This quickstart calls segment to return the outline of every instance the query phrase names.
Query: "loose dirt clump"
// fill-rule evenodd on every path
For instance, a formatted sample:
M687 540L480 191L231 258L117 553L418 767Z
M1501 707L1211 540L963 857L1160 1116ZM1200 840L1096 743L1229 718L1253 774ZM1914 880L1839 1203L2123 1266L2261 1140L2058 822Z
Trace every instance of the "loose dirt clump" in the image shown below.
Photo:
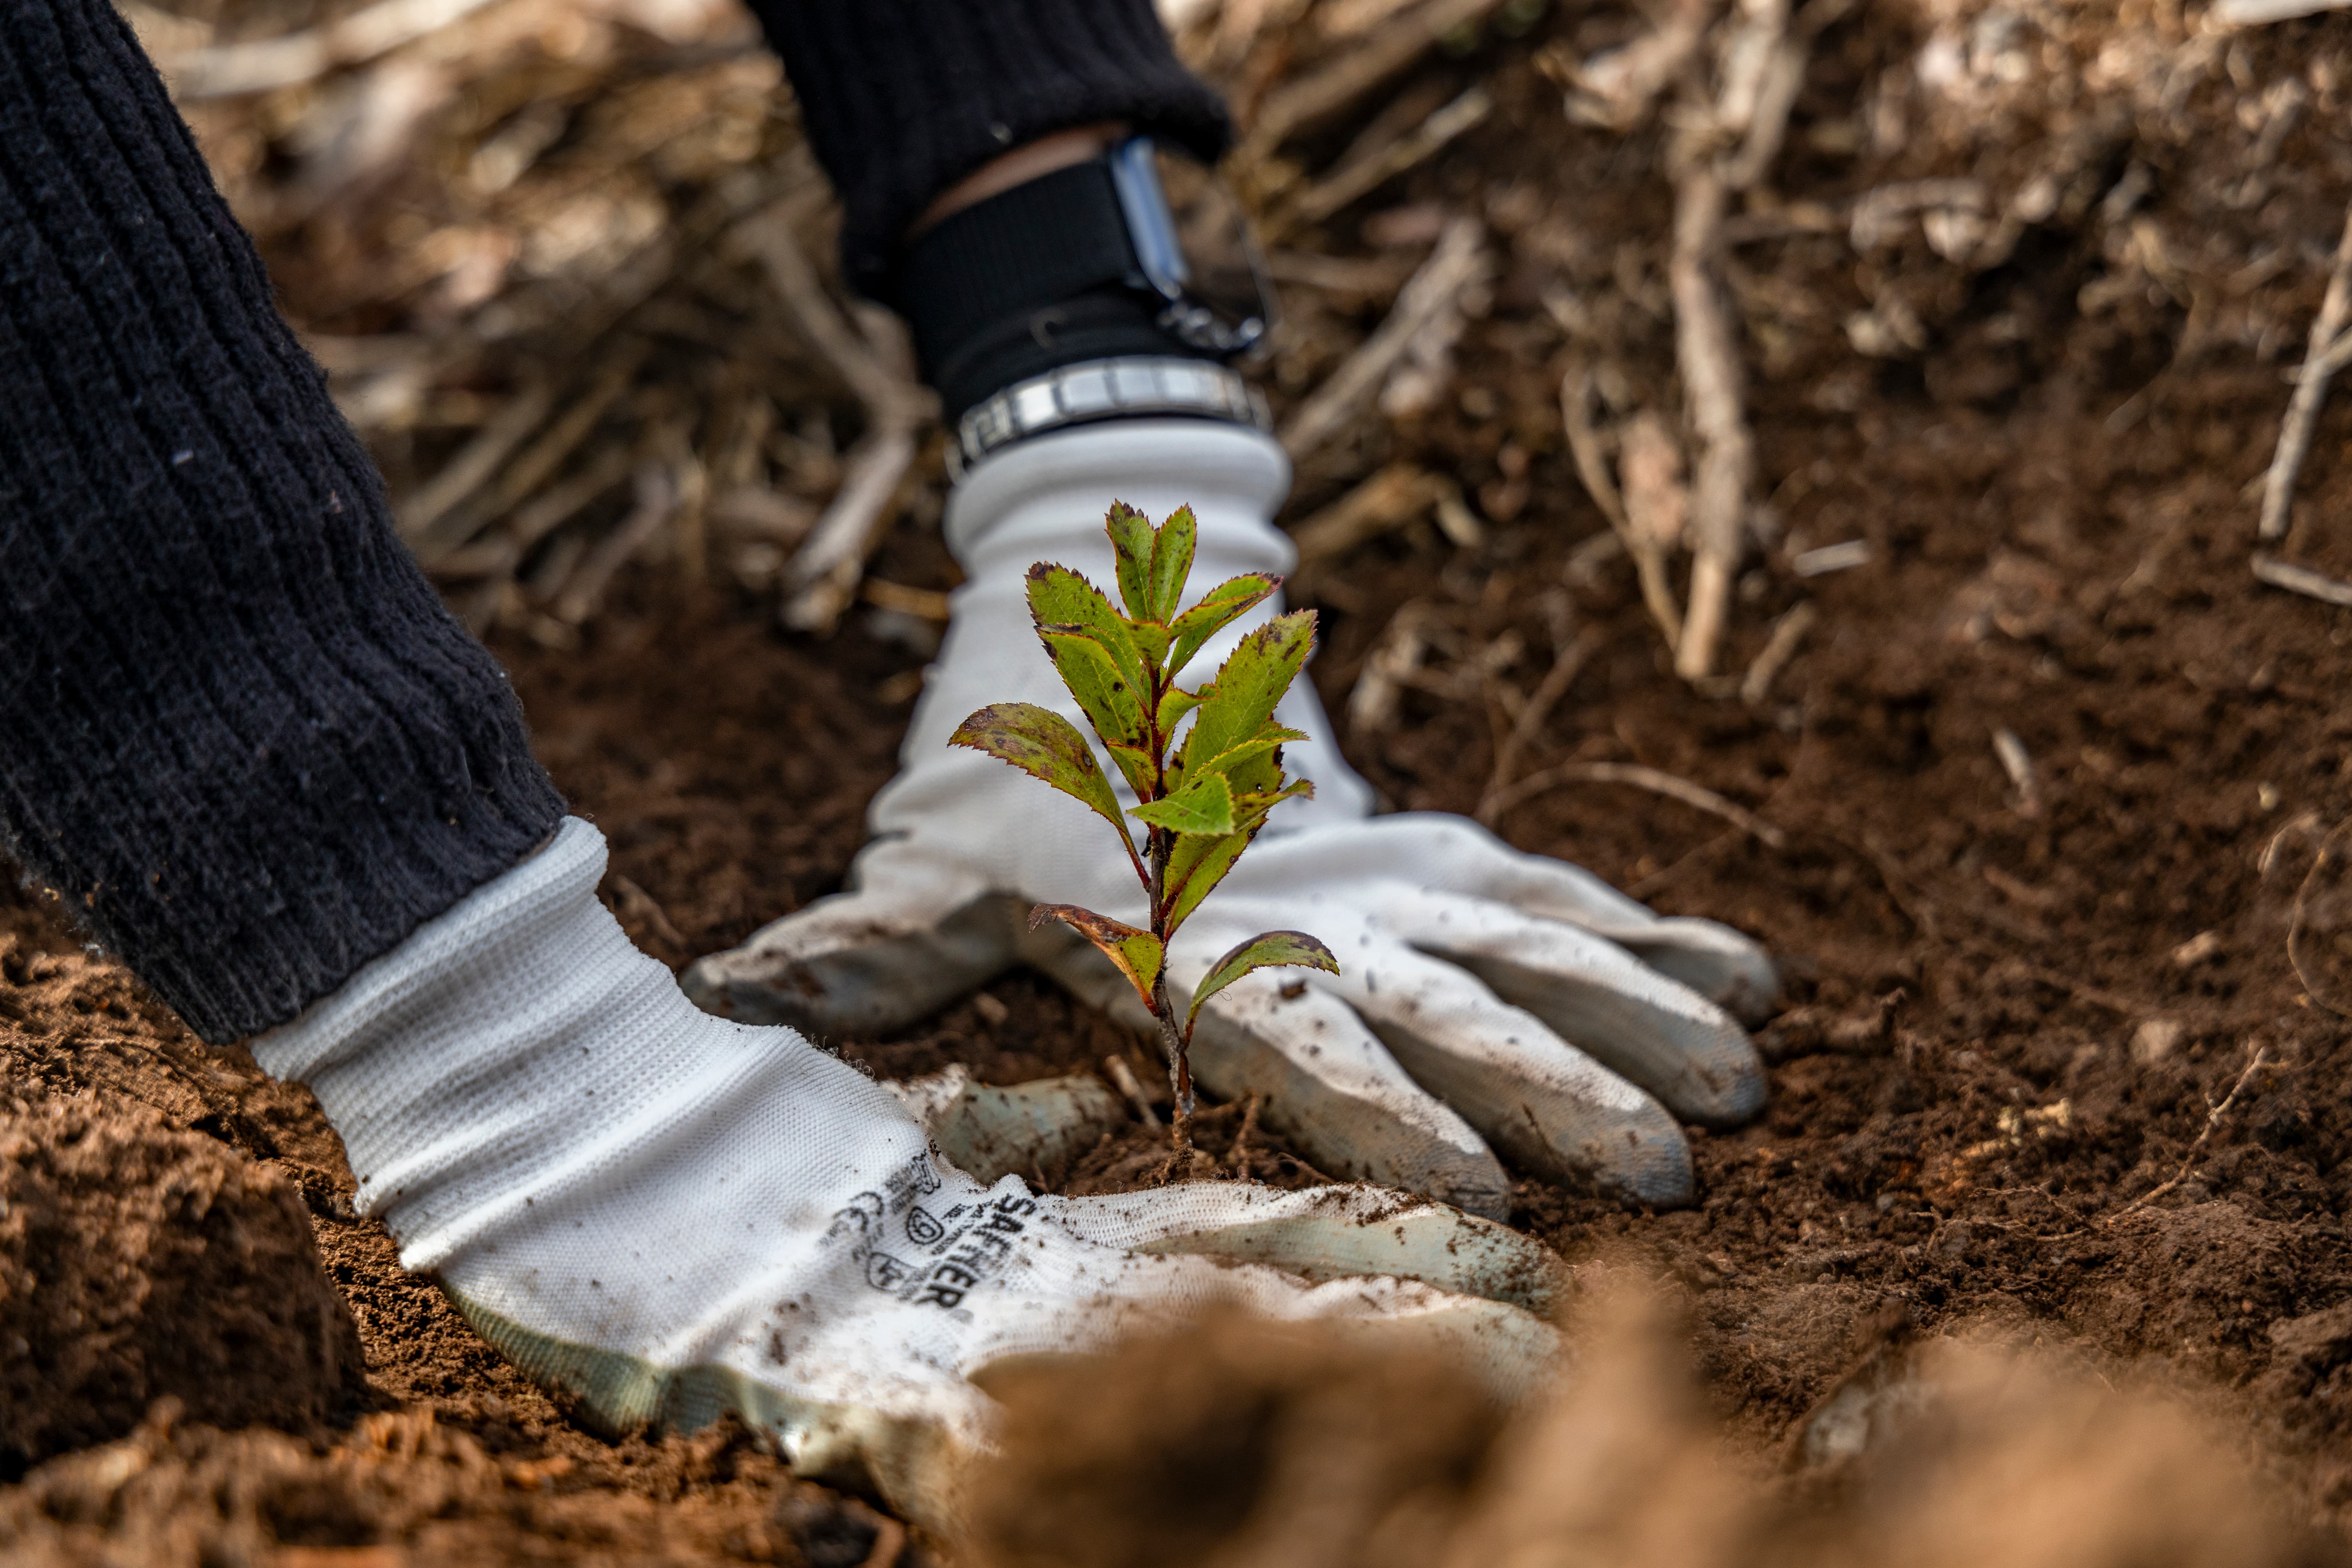
M1063 1568L1063 1564L1213 1564L1216 1568L1367 1568L1568 1562L1594 1568L2291 1568L2342 1560L2340 1551L2296 1526L2278 1494L2230 1451L2221 1425L2178 1394L2125 1371L2037 1350L1996 1331L1882 1342L1864 1354L1777 1455L1727 1436L1690 1375L1684 1331L1655 1284L1594 1270L1570 1333L1572 1363L1559 1387L1502 1426L1442 1363L1365 1356L1313 1330L1235 1324L1151 1341L999 1385L1010 1407L1006 1452L985 1480L978 1555L989 1568Z
M323 1273L299 1195L286 1179L199 1133L173 1131L158 1112L79 1101L0 1102L0 1471L12 1475L53 1454L116 1437L137 1425L153 1401L170 1398L195 1419L231 1426L257 1423L306 1431L363 1392L362 1352L349 1309Z
M1501 1428L1503 1417L1444 1362L1354 1346L1310 1328L1237 1320L1217 1320L1130 1347L1105 1363L1094 1358L990 1377L988 1388L1007 1402L1006 1456L976 1488L982 1556L1003 1568L1077 1568L1111 1563L1139 1568L1187 1568L1202 1563L1284 1563L1288 1568L1402 1568L1433 1562Z

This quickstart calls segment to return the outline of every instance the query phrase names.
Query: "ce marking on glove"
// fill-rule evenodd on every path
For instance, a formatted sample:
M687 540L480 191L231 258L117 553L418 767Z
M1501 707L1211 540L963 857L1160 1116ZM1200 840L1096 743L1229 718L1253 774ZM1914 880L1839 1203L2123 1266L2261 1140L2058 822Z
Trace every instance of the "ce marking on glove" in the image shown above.
M1024 1233L1038 1206L1033 1198L1009 1194L974 1204L958 1204L935 1217L916 1200L940 1189L940 1179L928 1153L908 1162L885 1183L885 1192L861 1192L833 1216L827 1240L847 1241L868 1287L903 1301L956 1311L969 1291L997 1273L1009 1257L1013 1238ZM885 1248L894 1217L909 1248L927 1251L928 1263L910 1263Z

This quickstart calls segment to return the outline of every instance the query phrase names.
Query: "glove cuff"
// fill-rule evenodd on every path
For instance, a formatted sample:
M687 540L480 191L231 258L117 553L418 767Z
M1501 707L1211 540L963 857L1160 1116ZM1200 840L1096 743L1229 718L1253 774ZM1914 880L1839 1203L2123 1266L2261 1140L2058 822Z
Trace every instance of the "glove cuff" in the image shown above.
M967 574L976 576L1003 554L1019 555L1018 567L1079 544L1100 546L1103 514L1112 500L1125 500L1158 519L1179 505L1192 505L1201 523L1202 545L1253 557L1252 569L1287 573L1296 563L1290 541L1269 521L1286 497L1292 475L1288 456L1273 437L1258 429L1218 420L1177 417L1116 419L1027 439L987 457L969 469L950 497L943 525L949 548Z

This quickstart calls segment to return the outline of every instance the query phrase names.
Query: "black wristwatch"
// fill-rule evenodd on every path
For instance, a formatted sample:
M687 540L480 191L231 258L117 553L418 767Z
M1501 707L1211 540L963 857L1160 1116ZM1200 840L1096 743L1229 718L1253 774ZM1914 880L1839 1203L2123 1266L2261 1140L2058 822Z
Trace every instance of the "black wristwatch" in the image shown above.
M890 300L910 321L924 377L939 390L964 460L1040 430L1118 415L1160 413L1264 423L1264 405L1228 365L1263 343L1276 319L1271 289L1239 205L1206 168L1137 136L1089 162L1038 177L950 216L911 242L891 280Z
M1159 304L1157 324L1177 341L1230 362L1257 348L1273 324L1276 306L1244 214L1213 174L1186 159L1171 163L1195 188L1187 192L1188 210L1215 200L1226 205L1221 225L1216 215L1202 214L1189 237L1181 228L1160 174L1169 159L1149 137L1138 136L1113 147L1104 159L1125 223L1135 268L1125 280L1130 289L1148 289ZM1187 248L1188 237L1195 249L1221 241L1217 254L1203 255L1197 263ZM1202 232L1213 224L1227 231L1214 236Z

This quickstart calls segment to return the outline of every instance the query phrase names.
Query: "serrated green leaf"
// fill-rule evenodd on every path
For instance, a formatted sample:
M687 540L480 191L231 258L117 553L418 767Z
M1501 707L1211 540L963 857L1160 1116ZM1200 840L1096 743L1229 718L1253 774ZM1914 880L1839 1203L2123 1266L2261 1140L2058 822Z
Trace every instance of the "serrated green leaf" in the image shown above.
M1268 722L1277 702L1304 663L1313 640L1316 615L1309 609L1281 616L1246 636L1221 668L1213 693L1198 708L1181 755L1187 776L1196 772L1199 762L1217 756L1255 738Z
M1261 826L1274 806L1289 798L1312 798L1315 789L1310 781L1302 779L1289 782L1277 790L1264 793L1244 794L1237 792L1234 796L1235 823L1236 830L1255 831Z
M1316 968L1336 974L1340 971L1335 957L1322 942L1311 936L1290 930L1263 933L1241 943L1222 957L1196 988L1186 1020L1184 1036L1188 1041L1199 1011L1209 998L1251 972L1265 967L1297 966Z
M1202 601L1169 622L1172 651L1167 660L1171 677L1181 670L1206 642L1226 626L1277 591L1283 579L1266 574L1253 574L1230 579L1212 590Z
M1197 538L1197 522L1190 506L1180 506L1157 531L1150 571L1149 610L1137 617L1166 624L1175 618L1194 558Z
M1168 627L1153 622L1126 621L1126 628L1134 640L1141 658L1147 665L1157 668L1164 662L1172 635Z
M1171 736L1177 722L1204 700L1206 692L1189 693L1171 685L1162 695L1157 709L1157 723L1162 737Z
M1148 1009L1154 1006L1154 994L1164 956L1162 943L1149 932L1074 905L1041 903L1033 907L1029 925L1033 931L1047 918L1058 919L1075 929L1113 962L1134 986Z
M1155 531L1146 514L1124 502L1114 500L1107 513L1106 525L1117 559L1117 579L1124 606L1130 616L1138 620L1155 619L1149 613Z
M1208 772L1163 798L1129 808L1129 815L1150 825L1182 835L1227 835L1235 831L1234 795L1224 776Z
M1255 836L1255 829L1222 836L1196 835L1179 836L1171 852L1164 884L1170 910L1166 928L1171 938L1224 877Z
M1027 596L1034 622L1041 630L1062 626L1084 632L1104 646L1126 683L1139 691L1148 689L1144 654L1134 637L1135 626L1114 609L1106 596L1084 576L1064 566L1038 562L1027 573ZM1148 657L1156 667L1159 651Z
M1307 739L1303 732L1278 726L1268 726L1253 738L1217 755L1194 765L1193 772L1202 774L1222 774L1230 779L1254 759L1268 755L1285 743ZM1273 781L1264 787L1274 788L1280 779L1278 765Z
M1066 685L1107 744L1141 744L1147 736L1140 692L1111 651L1084 627L1048 625L1038 628L1039 637Z
M1085 804L1113 825L1124 838L1130 831L1119 811L1113 791L1083 735L1066 719L1049 710L1024 702L986 706L968 717L952 734L949 743L975 749L1020 768Z

